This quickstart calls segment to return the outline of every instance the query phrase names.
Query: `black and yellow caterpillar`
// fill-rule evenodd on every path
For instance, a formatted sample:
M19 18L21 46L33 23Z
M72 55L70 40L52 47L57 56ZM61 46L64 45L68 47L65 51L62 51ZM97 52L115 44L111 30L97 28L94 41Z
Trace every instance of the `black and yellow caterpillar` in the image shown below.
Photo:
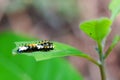
M54 49L54 47L53 43L47 40L43 40L45 41L40 41L39 43L35 44L36 43L26 44L24 45L19 47L17 50L18 53L26 52L30 52L41 51L49 51Z

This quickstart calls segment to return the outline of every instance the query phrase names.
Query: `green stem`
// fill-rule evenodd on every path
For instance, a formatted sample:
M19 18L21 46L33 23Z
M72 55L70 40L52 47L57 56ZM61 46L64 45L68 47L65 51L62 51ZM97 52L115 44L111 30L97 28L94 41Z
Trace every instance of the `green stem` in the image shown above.
M119 8L117 9L116 10L113 14L112 12L112 16L109 18L113 21L117 15L119 11Z
M110 53L120 40L120 36L115 36L115 37L112 43L109 47L105 53L104 58L105 60L109 55Z
M98 42L97 44L98 44L99 53L99 57L100 61L102 61L103 53L102 49L102 45Z
M101 63L99 67L101 75L101 80L106 80L105 68L104 63L104 59L103 48L102 50L103 46L102 48L102 43L98 42L97 44L98 44L99 53L99 57L100 63Z
M101 76L101 80L106 80L106 77L104 64L103 62L99 67Z
M79 56L86 59L89 61L90 61L98 66L100 66L100 64L98 62L88 55L82 55L84 56Z
M111 45L106 52L104 58L105 60L107 58L112 50L115 46L116 44L112 45Z

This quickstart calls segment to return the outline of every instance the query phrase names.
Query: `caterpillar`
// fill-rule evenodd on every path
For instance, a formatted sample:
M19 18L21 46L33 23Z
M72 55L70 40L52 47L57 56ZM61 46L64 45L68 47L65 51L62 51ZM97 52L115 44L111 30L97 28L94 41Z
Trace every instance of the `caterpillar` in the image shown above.
M17 52L20 53L25 52L29 52L42 51L49 51L54 49L54 47L53 43L47 40L43 40L45 41L40 41L39 43L35 44L36 43L26 44L22 46L18 47Z

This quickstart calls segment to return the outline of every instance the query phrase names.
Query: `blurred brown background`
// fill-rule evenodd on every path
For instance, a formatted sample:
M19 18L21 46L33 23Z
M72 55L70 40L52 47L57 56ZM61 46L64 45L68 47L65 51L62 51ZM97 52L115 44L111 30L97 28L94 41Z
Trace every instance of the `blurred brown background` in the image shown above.
M98 59L95 49L96 45L94 41L87 37L84 33L79 30L79 23L85 20L88 20L101 17L110 17L111 14L108 8L108 6L110 2L110 0L0 0L0 32L4 31L5 30L11 30L17 33L20 33L34 37L36 37L42 39L47 39L62 42L68 44L77 48L89 54L95 58L96 59ZM84 74L85 80L100 80L100 74L98 69L95 65L84 59L76 57L68 57L68 59L80 73L81 72L83 76ZM107 61L106 59L107 65L106 63L107 71L107 75L109 78L109 80L120 80L120 64L119 60L120 54L120 44L118 44L109 57ZM119 28L120 22L119 24L120 17L118 16L115 20L112 26L112 31L107 40L106 46L106 50L107 49L111 42L115 34L120 34L120 26Z

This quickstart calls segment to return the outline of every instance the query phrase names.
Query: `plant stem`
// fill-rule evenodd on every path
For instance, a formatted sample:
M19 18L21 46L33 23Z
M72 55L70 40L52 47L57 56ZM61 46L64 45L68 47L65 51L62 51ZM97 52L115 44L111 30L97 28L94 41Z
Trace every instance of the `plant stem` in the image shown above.
M101 76L101 80L106 80L106 77L104 64L103 62L99 67Z
M99 66L100 71L101 75L101 80L106 80L105 68L104 63L104 59L103 48L102 50L103 46L102 48L102 43L98 43L100 42L96 43L98 44L99 54L99 59L101 64Z
M79 56L86 59L89 61L90 61L98 66L100 66L100 64L98 62L88 55L82 55L84 56Z
M110 53L120 40L120 36L115 36L114 40L113 40L111 45L109 47L105 53L104 58L105 60L109 55Z
M110 19L113 21L117 15L119 11L119 7L114 13L114 15L113 13Z

